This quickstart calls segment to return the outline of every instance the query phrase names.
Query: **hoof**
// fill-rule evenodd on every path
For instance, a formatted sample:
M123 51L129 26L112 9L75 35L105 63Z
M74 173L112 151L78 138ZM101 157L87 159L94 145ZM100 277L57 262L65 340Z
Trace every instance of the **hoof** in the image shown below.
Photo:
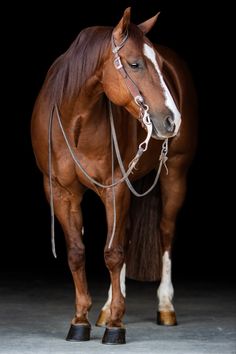
M96 322L96 326L102 327L106 327L108 323L110 316L110 310L101 310L101 311L98 318Z
M177 325L176 315L174 311L166 312L162 311L158 311L157 314L157 324L160 325L173 326Z
M112 345L125 344L126 342L125 336L126 332L125 328L106 328L104 335L102 339L102 343L105 344Z
M66 338L67 341L86 341L90 340L90 335L91 327L88 325L74 325L72 324L69 330L68 334Z

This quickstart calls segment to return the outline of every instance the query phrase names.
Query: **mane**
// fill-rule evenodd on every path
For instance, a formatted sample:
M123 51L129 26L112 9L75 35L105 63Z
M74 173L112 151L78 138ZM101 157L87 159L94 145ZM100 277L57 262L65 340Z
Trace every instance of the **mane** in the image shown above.
M60 105L64 99L71 100L76 95L77 95L87 79L93 75L100 64L105 52L110 44L112 28L106 27L99 27L92 27L82 30L66 52L56 59L48 71L45 81L47 96L50 105L56 104Z

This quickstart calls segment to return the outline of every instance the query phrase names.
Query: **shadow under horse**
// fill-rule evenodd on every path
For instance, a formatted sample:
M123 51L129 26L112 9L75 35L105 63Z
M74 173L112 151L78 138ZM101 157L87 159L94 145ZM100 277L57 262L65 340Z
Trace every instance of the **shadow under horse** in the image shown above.
M66 340L84 341L89 340L91 327L88 316L92 303L88 290L85 271L85 251L83 241L83 222L81 210L81 202L86 189L91 189L99 196L105 207L108 231L104 254L105 262L110 274L111 284L107 300L98 317L97 325L106 327L102 342L106 344L125 344L125 329L122 320L125 310L125 263L127 263L128 276L144 280L160 280L158 291L159 300L157 322L164 325L173 325L177 324L173 301L173 288L171 280L171 251L177 215L185 199L187 172L194 155L197 139L197 108L195 92L190 74L184 62L171 50L151 43L146 36L156 22L158 15L138 25L130 23L130 8L127 8L118 24L114 28L97 26L83 29L66 52L53 63L49 70L34 107L31 127L33 148L38 166L43 175L45 193L51 207L52 223L52 242L53 252L56 257L54 238L54 214L59 221L64 231L67 246L68 262L74 280L76 311ZM155 177L150 189L150 197L144 200L140 199L138 209L131 200L131 191L137 196L141 193L134 190L132 183L148 175L152 170L156 171ZM155 184L159 185L160 202L149 203L156 192ZM149 267L151 271L151 275L146 271Z

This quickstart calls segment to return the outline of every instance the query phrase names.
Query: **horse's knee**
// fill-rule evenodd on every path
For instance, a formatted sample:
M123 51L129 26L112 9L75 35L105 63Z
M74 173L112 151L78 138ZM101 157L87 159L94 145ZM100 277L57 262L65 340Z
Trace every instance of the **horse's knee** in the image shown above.
M85 250L84 246L80 245L81 246L76 245L72 245L67 249L68 263L71 270L71 271L75 271L77 270L83 266L85 262Z
M112 271L121 268L124 262L124 251L122 247L115 247L117 248L112 248L110 249L106 248L104 252L104 256L106 265L109 270Z

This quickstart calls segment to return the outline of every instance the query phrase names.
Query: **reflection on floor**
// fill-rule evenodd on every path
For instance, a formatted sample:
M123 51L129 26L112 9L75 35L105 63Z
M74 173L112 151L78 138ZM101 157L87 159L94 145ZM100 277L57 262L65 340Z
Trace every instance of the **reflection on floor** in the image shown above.
M69 328L74 309L74 292L72 280L68 278L42 274L40 275L21 274L5 274L1 275L0 292L0 353L32 353L37 354L58 353L99 353L148 353L172 354L182 353L214 353L221 354L236 353L236 288L230 283L175 281L175 306L179 325L175 327L169 327L157 326L155 322L157 305L156 294L157 285L153 283L144 283L127 280L127 296L125 321L127 332L127 344L119 346L106 346L100 343L104 330L94 326L98 314L106 299L109 284L101 279L89 281L89 287L93 300L93 306L90 313L90 320L93 325L90 341L81 343L67 342L64 339Z

